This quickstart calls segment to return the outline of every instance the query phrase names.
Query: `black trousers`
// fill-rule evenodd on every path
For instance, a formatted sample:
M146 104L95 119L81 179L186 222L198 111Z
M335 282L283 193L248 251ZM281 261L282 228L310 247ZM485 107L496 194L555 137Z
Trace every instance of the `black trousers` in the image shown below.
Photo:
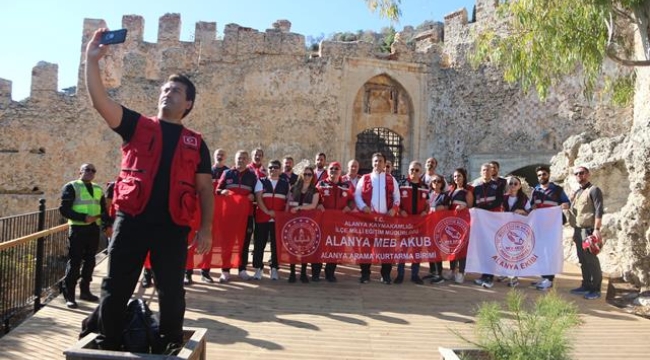
M101 349L120 349L125 316L126 304L134 292L147 252L150 252L151 263L159 298L159 307L160 331L164 342L182 343L182 328L185 309L185 292L183 282L187 253L189 227L184 227L173 224L150 224L129 216L118 216L113 226L114 231L109 250L108 275L103 279L100 306L100 335L97 342Z
M597 256L588 251L583 250L582 245L583 239L591 235L595 229L592 228L574 228L574 232L573 239L577 249L578 258L581 265L582 281L582 286L592 292L600 292L602 284L602 272L599 260Z
M98 225L93 224L87 225L74 225L70 226L68 240L68 258L64 280L64 284L65 290L70 292L69 296L74 299L74 290L80 277L83 284L88 285L92 280L92 276L95 266L95 257L99 244L100 230Z
M380 273L382 278L385 279L390 279L390 274L392 270L392 263L383 263L381 264ZM361 276L361 277L365 279L369 279L370 278L371 270L371 264L360 264Z
M253 267L260 269L264 267L263 260L264 251L270 236L271 256L271 268L279 269L276 248L276 243L275 222L268 222L266 223L256 223L254 232L255 234L253 258Z

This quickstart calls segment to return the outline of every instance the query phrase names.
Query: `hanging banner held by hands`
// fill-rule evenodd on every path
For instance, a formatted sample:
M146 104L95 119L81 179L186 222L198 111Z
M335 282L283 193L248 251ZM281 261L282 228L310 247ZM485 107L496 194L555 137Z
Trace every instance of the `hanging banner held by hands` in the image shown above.
M193 248L189 248L187 269L206 268L238 268L240 261L240 253L244 238L246 235L246 227L251 204L247 196L235 195L224 196L222 195L215 195L214 202L214 215L212 227L212 248L208 253L201 255L195 254ZM199 219L200 223L200 212L197 211ZM192 233L199 229L197 228L192 230Z
M296 214L281 212L276 213L276 235L279 263L327 262L349 264L395 262L424 262L448 260L465 257L469 227L469 213L465 211L448 211L436 212L427 216L391 217L384 215L353 212L344 213L336 210L314 211L300 211Z
M537 276L561 273L563 264L562 233L562 209L558 206L548 208L536 209L526 216L508 212L492 212L475 208L471 208L471 226L466 271L507 276Z

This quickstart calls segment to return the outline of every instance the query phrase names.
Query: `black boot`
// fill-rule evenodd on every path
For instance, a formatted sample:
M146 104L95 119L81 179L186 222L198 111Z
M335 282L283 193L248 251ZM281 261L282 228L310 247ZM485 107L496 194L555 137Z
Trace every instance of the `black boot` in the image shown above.
M288 282L291 283L295 283L296 281L296 268L295 270L296 265L294 264L290 264L290 274L288 278Z
M82 300L93 302L98 302L99 298L91 293L89 287L89 283L81 280L80 285L80 294L79 298ZM73 300L74 298L74 291L72 295Z
M71 286L67 285L63 282L61 285L61 292L66 302L66 306L71 309L75 309L79 307L75 300L75 290L76 286Z

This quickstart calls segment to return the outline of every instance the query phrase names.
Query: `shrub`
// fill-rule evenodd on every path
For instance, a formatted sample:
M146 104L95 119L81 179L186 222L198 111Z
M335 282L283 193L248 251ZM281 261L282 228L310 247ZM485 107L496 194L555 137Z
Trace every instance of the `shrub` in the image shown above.
M566 333L580 324L576 306L560 297L553 291L541 296L531 303L523 293L513 289L506 295L505 308L497 302L487 302L482 304L477 311L476 335L478 340L475 342L468 339L456 331L456 335L487 353L491 359L525 360L548 359L558 360L569 359L572 337Z

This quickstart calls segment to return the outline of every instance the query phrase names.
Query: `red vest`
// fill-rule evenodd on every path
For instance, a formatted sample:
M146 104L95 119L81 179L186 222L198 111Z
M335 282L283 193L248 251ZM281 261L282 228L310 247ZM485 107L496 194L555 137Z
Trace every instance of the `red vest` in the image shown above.
M113 203L116 209L132 216L141 214L144 210L151 195L154 179L157 173L162 153L162 130L158 119L141 116L137 124L133 135L129 142L122 146L122 156L121 170L115 186ZM198 202L195 184L195 175L197 167L200 162L200 153L201 135L193 131L183 127L171 164L169 198L169 209L173 222L184 227L189 225L198 207Z
M263 188L261 196L265 206L266 206L267 210L272 210L276 212L281 211L285 211L289 192L289 183L283 179L279 179L274 189L270 178L264 178L260 180ZM270 216L262 211L258 206L255 211L255 219L256 223L267 223L271 220Z
M320 199L319 200L325 209L332 209L341 210L350 204L351 201L354 202L354 187L351 182L340 180L337 184L328 179L319 182L316 187L320 195Z
M405 186L400 186L400 209L405 211L408 215L419 215L427 209L428 203L428 197L429 191L426 185L422 182L418 183L417 192L415 195L412 187L411 182L407 181ZM413 196L416 196L416 212L413 212Z
M361 194L363 201L368 207L372 208L372 183L371 174L366 174L358 181L363 182L362 194ZM387 209L390 210L394 207L393 201L394 181L392 176L386 173L386 197Z

